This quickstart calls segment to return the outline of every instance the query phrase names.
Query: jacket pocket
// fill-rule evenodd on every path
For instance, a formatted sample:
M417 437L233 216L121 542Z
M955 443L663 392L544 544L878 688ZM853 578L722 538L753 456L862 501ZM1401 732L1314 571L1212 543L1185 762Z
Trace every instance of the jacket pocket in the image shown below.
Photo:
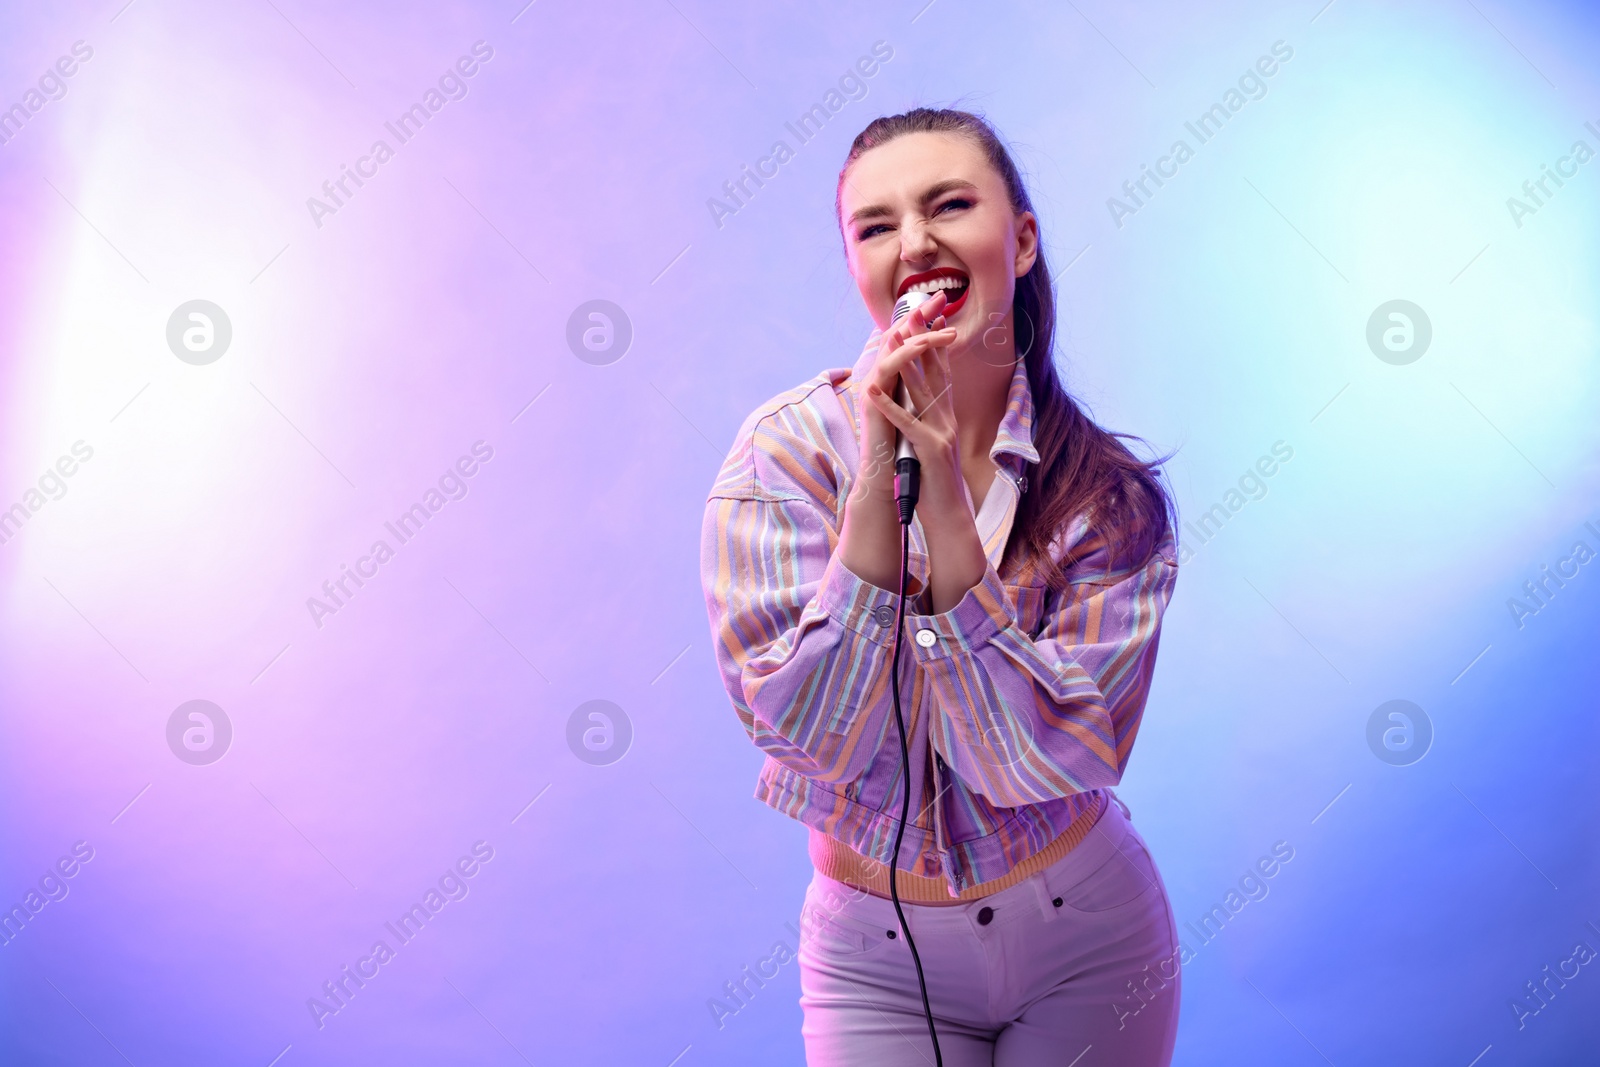
M1016 619L1018 628L1031 637L1037 637L1043 622L1047 590L1045 586L1028 581L1023 581L1017 584L1007 583L1007 590L1011 596L1016 609Z

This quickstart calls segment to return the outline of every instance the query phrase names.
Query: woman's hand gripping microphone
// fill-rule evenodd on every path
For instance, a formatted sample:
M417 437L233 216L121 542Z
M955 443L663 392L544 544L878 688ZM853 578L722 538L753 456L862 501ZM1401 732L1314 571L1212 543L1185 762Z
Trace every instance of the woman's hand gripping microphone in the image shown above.
M878 368L885 372L869 390L877 400L882 398L881 381L888 373L882 357L905 349L908 341L915 342L912 352L907 352L900 372L896 374L895 404L903 415L914 420L920 420L919 409L907 380L909 371L918 356L935 351L942 361L943 347L956 334L953 329L934 329L933 324L943 327L942 317L933 318L946 302L945 293L909 291L897 300L892 313L890 337L885 337ZM909 525L920 494L920 464L913 441L890 412L880 403L879 408L896 428L894 492L900 524ZM924 365L916 363L913 373L925 381L930 377ZM920 326L924 332L909 333Z

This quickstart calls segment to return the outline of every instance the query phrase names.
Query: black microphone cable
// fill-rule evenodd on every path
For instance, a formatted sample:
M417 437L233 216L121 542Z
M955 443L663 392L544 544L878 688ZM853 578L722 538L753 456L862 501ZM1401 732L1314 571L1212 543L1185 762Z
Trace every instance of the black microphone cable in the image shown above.
M891 677L894 709L899 737L904 785L901 809L896 832L890 872L891 897L902 933L913 958L926 1019L935 1054L936 1067L942 1067L942 1056L929 1000L922 964L900 904L897 888L897 870L901 843L908 819L911 784L906 730L901 705L899 677L900 646L904 627L905 593L909 567L909 532L913 514L920 492L920 463L914 457L902 456L896 460L894 487L901 528L900 574L896 619L891 658Z

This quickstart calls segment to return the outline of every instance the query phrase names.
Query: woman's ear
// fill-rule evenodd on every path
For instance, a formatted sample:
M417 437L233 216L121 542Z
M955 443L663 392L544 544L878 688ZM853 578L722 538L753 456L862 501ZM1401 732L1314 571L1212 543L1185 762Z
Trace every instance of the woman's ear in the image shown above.
M1016 255L1014 267L1014 276L1020 278L1027 274L1037 257L1038 245L1038 226L1036 218L1032 212L1024 211L1017 216L1017 232Z

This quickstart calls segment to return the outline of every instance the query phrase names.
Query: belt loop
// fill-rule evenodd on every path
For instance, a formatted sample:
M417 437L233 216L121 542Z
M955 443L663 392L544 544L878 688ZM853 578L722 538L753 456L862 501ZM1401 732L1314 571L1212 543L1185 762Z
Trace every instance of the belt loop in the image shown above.
M1027 880L1033 885L1038 905L1043 921L1048 922L1057 921L1059 909L1054 906L1050 888L1046 882L1044 871L1039 871Z
M1124 816L1131 820L1131 813L1126 804L1122 801L1110 787L1105 787L1105 791L1110 798L1114 801L1121 810Z

